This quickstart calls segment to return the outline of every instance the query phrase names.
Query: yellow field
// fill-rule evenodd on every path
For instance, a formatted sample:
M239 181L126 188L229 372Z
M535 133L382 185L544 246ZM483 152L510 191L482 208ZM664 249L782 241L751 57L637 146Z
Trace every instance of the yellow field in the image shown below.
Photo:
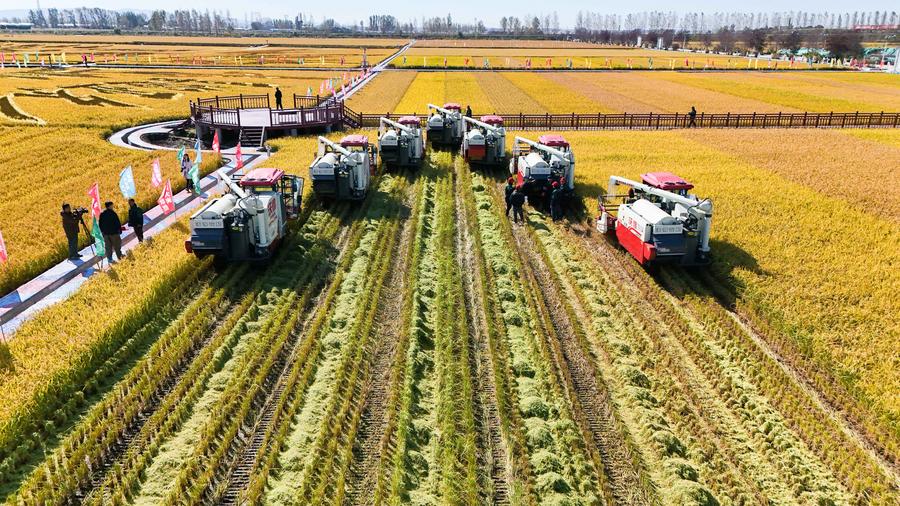
M315 88L326 74L298 73L266 74L227 72L204 78L197 70L171 73L147 71L125 73L105 70L75 70L61 73L32 71L5 72L0 79L0 96L12 101L20 112L41 121L22 119L0 106L0 142L6 147L0 155L0 162L7 172L7 183L0 192L0 225L9 253L9 264L0 267L0 292L6 292L65 257L65 240L59 221L59 206L63 201L78 206L88 205L87 188L94 182L99 182L102 198L113 201L119 213L125 213L128 207L118 190L118 174L127 164L133 167L138 192L137 199L141 206L153 206L160 192L149 184L151 159L160 157L164 178L171 178L174 191L185 186L173 154L143 152L111 146L106 137L116 128L158 120L187 117L188 101L200 96L267 93L279 84L287 97L293 92L305 94L307 86ZM214 167L203 165L206 172Z
M400 68L440 68L445 67L460 68L488 68L501 69L526 68L530 58L530 69L559 69L563 68L584 69L664 69L687 70L720 69L758 69L801 70L814 68L798 62L793 65L785 61L752 60L745 57L736 56L648 49L592 46L575 48L561 47L478 47L472 46L426 47L416 43L409 51L391 61L392 66ZM826 64L816 64L815 68L827 68Z
M804 112L871 112L900 110L900 84L890 76L854 73L802 73L782 74L744 73L613 72L573 73L559 72L537 73L513 72L419 72L409 86L406 98L396 101L395 112L414 112L417 98L423 94L439 95L441 87L451 92L453 87L480 88L474 91L472 100L474 112L527 113L646 113L687 112L694 105L700 113ZM377 100L381 93L363 93L352 102L355 109L366 111L366 100ZM391 98L407 82L408 77L389 82ZM392 98L376 106L379 111L396 99Z
M715 209L712 241L716 269L738 287L738 304L790 340L825 370L831 370L886 422L900 415L896 388L900 383L900 369L894 359L900 327L896 318L896 287L900 285L900 251L896 246L900 241L900 194L883 183L895 177L900 155L900 130L879 131L875 141L858 141L853 135L867 136L868 131L741 131L714 130L666 132L564 132L578 158L576 188L591 213L596 209L596 196L607 186L609 174L637 178L640 173L659 170L673 171L696 185L696 194L713 198ZM534 138L541 132L523 134Z
M356 111L364 111L370 113L393 112L417 74L412 72L397 72L383 73L376 79L367 84L365 88L353 95L347 103L350 108Z

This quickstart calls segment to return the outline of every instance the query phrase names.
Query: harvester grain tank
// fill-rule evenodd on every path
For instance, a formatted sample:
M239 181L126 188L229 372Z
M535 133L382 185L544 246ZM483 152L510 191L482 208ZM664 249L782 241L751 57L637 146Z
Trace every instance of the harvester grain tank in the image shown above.
M483 165L500 165L506 161L505 140L505 130L503 126L503 118L496 115L487 115L478 120L467 117L463 117L468 130L463 138L462 152L464 157L470 164Z
M461 106L457 103L447 103L442 107L431 104L426 105L430 113L426 123L428 141L434 148L442 147L459 148L465 134L465 126L461 110Z
M599 197L599 215L597 219L597 228L601 233L614 232L616 239L640 264L671 263L686 265L700 265L710 263L710 230L713 207L711 199L700 199L689 192L694 186L671 172L652 172L641 175L641 183L617 176L610 176L608 193Z
M567 196L574 191L574 181L575 157L568 142L561 135L542 135L537 142L521 137L516 137L510 167L510 174L517 178L517 184L522 185L523 189L530 200L543 200L549 196L553 183L558 183Z
M338 144L324 137L319 136L317 156L310 166L309 171L313 192L321 197L339 200L360 200L365 198L371 179L374 174L376 153L375 146L370 145L366 135L350 135L344 137Z
M424 140L423 133L418 116L403 116L397 122L384 117L380 118L379 134L379 154L383 163L388 167L416 167L420 165L424 156Z
M209 202L191 216L190 221L191 236L185 243L186 251L202 258L213 254L217 261L239 261L266 260L271 256L287 232L287 222L299 214L304 178L285 174L282 170L269 168L257 168L242 176L232 177L220 170L217 174L229 189L224 195Z

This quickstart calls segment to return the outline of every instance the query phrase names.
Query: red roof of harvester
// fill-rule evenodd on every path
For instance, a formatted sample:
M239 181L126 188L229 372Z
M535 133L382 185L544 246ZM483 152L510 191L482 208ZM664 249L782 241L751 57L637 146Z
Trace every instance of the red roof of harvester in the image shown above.
M355 146L367 146L369 142L367 136L360 134L353 135L349 135L342 138L340 143L342 147Z
M271 186L281 179L284 174L283 170L272 168L257 168L252 170L242 177L240 181L240 185L246 187Z
M642 182L648 185L669 191L676 190L691 190L694 186L678 176L670 172L652 172L641 175Z
M444 109L453 110L457 110L457 111L461 110L461 107L459 103L445 103L443 107Z
M569 147L569 143L560 135L543 135L539 137L539 143L547 146L556 147Z
M404 116L398 119L398 123L405 125L420 125L420 119L416 116Z
M481 117L481 121L488 124L496 126L502 126L504 121L502 117L497 115L486 115Z

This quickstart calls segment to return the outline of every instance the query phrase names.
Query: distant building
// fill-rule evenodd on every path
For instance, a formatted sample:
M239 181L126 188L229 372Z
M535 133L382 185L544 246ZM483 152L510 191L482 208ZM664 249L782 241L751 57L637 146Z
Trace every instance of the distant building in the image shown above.
M4 22L0 21L0 30L30 31L33 25L30 23Z

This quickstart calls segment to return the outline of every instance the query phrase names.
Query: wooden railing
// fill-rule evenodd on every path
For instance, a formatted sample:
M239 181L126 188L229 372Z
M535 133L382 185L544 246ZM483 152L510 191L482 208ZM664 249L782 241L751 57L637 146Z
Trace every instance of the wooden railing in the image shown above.
M192 103L190 104L191 112L191 116L197 122L218 127L232 127L241 128L239 109L220 109L213 107L200 106Z
M203 107L212 107L220 109L264 109L270 107L269 95L242 95L205 98L198 98L197 103Z
M686 128L861 128L900 128L900 113L879 112L875 113L808 113L733 113L697 114L692 125L689 115L681 113L656 114L652 113L638 114L498 114L504 118L505 129L516 130L648 130ZM380 117L397 118L401 116L416 116L425 121L428 115L420 114L395 114L361 114L359 120L362 127L378 127Z
M342 122L344 117L344 108L342 103L320 107L302 108L287 110L270 110L270 116L271 128L297 128L336 124Z
M309 96L293 94L294 109L311 108L318 106L326 99L317 95L315 96Z

